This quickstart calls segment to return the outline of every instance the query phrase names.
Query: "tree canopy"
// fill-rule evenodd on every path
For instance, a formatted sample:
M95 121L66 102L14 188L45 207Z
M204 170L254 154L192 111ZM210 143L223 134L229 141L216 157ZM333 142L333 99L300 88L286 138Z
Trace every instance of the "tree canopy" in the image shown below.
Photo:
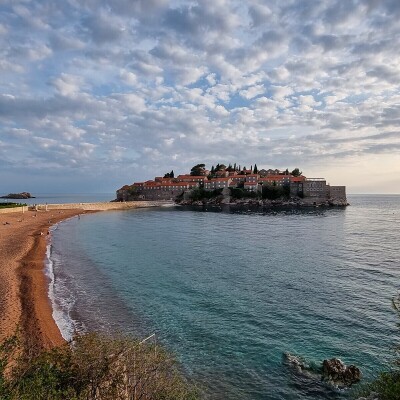
M302 175L302 171L299 170L299 168L295 168L291 173L293 176L297 177Z
M203 163L199 164L198 164L192 167L191 170L190 175L193 176L197 176L204 175L205 171L205 164Z

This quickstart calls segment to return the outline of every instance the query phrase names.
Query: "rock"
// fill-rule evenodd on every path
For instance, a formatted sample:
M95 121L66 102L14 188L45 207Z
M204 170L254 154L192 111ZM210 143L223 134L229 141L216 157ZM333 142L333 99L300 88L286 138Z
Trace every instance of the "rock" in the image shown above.
M368 397L361 397L355 400L379 400L378 394L374 392L373 392L371 393L370 393Z
M323 380L327 380L336 386L343 387L348 387L357 382L361 379L361 373L360 369L353 365L346 366L341 360L336 358L333 358L329 360L324 360L322 366L322 376Z
M1 198L14 199L22 199L35 198L28 192L22 192L20 193L11 193L5 196L1 196Z
M308 368L307 364L299 357L291 354L287 352L284 353L284 358L289 365L294 368L300 372Z

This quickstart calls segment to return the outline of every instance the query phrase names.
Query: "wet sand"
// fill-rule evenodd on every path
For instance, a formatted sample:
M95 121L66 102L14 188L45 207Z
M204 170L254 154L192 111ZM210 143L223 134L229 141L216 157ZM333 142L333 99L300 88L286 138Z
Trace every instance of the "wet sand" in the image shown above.
M50 301L48 297L48 280L44 273L44 264L47 240L47 233L50 226L62 220L76 216L85 212L79 209L63 210L54 210L48 211L25 211L25 213L0 213L0 342L12 335L18 330L27 345L42 348L49 348L64 342L59 330L52 316L52 310Z

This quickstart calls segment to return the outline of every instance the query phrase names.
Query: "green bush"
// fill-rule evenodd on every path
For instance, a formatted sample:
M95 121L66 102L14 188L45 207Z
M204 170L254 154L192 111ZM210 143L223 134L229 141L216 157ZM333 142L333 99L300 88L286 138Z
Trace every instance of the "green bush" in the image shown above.
M221 195L223 190L222 188L218 189L215 189L211 191L203 189L204 188L196 188L194 189L193 189L190 196L191 200L196 201L200 201L204 199L210 199L215 198Z
M230 188L230 193L231 197L235 199L250 198L258 198L260 197L260 193L247 190L240 188Z
M0 203L0 209L7 208L12 208L26 206L28 205L25 203L21 203L5 202L4 203Z
M198 398L197 392L182 378L173 358L160 347L153 344L142 343L135 339L124 337L112 338L108 336L93 333L78 336L70 343L60 347L38 353L25 350L23 353L15 339L7 340L0 348L0 400L7 400L65 400L123 400L127 399L160 400L194 400ZM6 365L9 366L6 374Z
M400 400L400 371L388 371L382 373L371 383L365 386L364 388L357 392L355 397L357 398L361 396L367 396L372 393L376 393L377 397L381 400Z

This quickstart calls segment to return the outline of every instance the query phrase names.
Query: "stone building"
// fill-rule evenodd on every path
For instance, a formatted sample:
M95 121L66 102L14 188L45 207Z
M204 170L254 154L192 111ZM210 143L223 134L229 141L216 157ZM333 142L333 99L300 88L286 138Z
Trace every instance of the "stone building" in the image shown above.
M326 180L323 178L306 178L303 183L303 191L304 197L326 198L327 196Z
M215 178L204 182L204 189L207 190L213 190L223 188L227 188L229 187L231 182L232 182L232 178L228 177L224 177L222 178Z
M346 187L344 186L329 186L329 197L331 200L345 202L347 201L346 191Z

